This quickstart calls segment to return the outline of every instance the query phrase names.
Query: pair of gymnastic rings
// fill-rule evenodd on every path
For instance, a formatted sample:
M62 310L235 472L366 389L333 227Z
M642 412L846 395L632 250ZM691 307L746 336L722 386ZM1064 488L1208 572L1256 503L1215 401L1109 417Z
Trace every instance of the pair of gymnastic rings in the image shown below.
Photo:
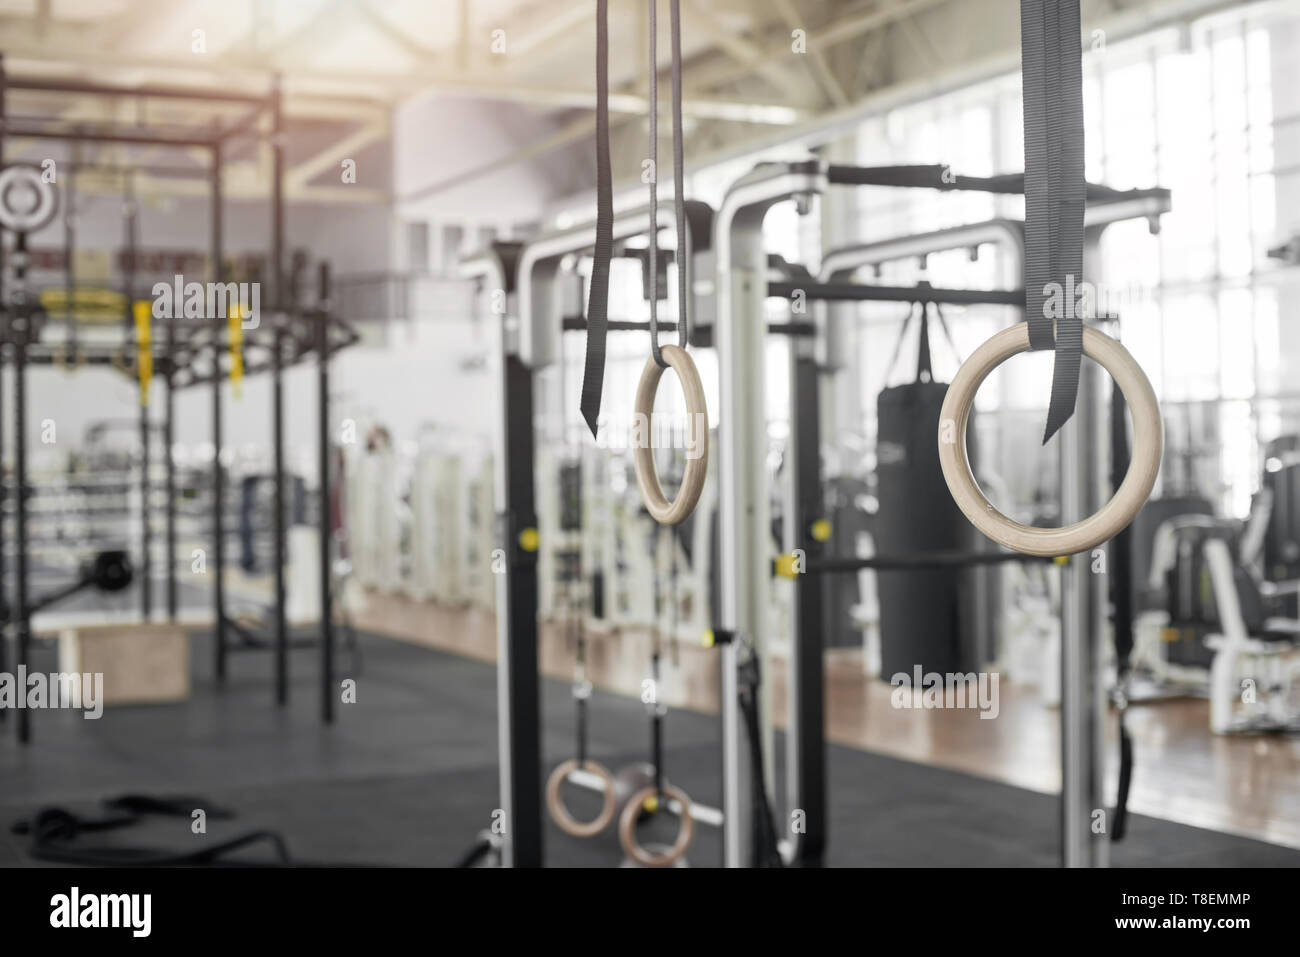
M626 797L619 810L619 784L604 765L582 753L577 757L566 760L555 767L547 781L546 800L551 817L562 830L575 837L593 837L605 831L618 813L617 833L620 845L630 859L645 867L662 868L675 866L693 843L695 831L691 800L684 791L658 778L659 773L656 768L647 780L633 782L634 790ZM562 792L563 786L579 769L599 779L603 798L601 809L595 817L586 822L575 818L565 803ZM669 800L673 803L679 818L677 834L672 844L663 849L642 844L637 834L637 827L643 816L663 810ZM591 687L588 683L583 690L574 693L589 695Z
M989 338L960 368L948 390L940 414L938 441L940 465L952 496L970 522L991 539L1018 552L1043 557L1064 556L1095 548L1126 527L1145 503L1156 481L1163 450L1163 429L1157 400L1146 375L1121 344L1089 326L1082 329L1082 353L1100 363L1112 376L1128 402L1134 425L1134 444L1129 468L1114 497L1096 513L1074 524L1054 530L1021 525L998 511L982 493L972 471L967 453L966 430L978 386L1000 363L1031 347L1028 323L1019 323ZM698 502L708 473L708 424L704 391L695 364L680 345L659 347L657 337L657 196L653 174L649 181L650 221L647 282L653 286L649 298L652 353L641 375L633 406L638 422L651 422L658 383L665 368L674 368L684 392L688 420L692 444L702 454L689 458L676 498L668 500L660 485L649 440L635 443L634 462L637 481L646 509L659 524L677 525L690 516ZM688 268L683 206L680 31L678 0L671 0L673 100L674 202L677 218L678 315L681 346L690 341ZM1082 107L1078 75L1074 75L1073 93L1080 101L1072 119L1080 126L1068 147L1079 160L1079 190L1051 189L1026 211L1043 220L1051 203L1075 202L1082 217ZM655 0L650 0L649 145L652 168L657 168L657 58L655 52ZM599 0L597 13L598 83L598 106L607 117L607 0ZM602 172L597 212L612 220L607 141L603 152L598 138L598 166ZM1027 34L1023 39L1026 69L1047 35ZM1078 0L1071 7L1074 16L1057 24L1062 36L1077 38ZM1069 136L1071 131L1058 123L1059 129L1037 131L1049 144ZM1056 84L1066 89L1065 63L1052 60ZM1021 0L1030 19L1040 18L1043 11L1028 0ZM1026 150L1026 168L1042 159ZM1035 88L1034 76L1026 76L1025 89ZM1029 124L1031 103L1026 93L1026 117ZM1050 86L1053 76L1038 79ZM1078 62L1069 67L1078 74Z
M1095 548L1128 526L1149 497L1159 470L1163 449L1163 428L1157 398L1141 367L1118 341L1087 325L1083 331L1083 354L1098 362L1114 379L1128 403L1135 431L1131 463L1115 496L1094 514L1072 525L1059 528L1035 528L1018 523L997 510L983 494L973 474L967 452L966 429L977 390L987 376L1004 361L1031 348L1027 324L1022 322L997 333L980 346L960 368L950 385L940 412L939 461L951 495L971 523L989 538L1020 553L1045 557L1069 555ZM637 447L634 457L637 481L648 512L662 524L680 524L697 505L707 472L707 435L695 439L705 454L688 460L678 495L670 503L663 493L649 448ZM694 363L682 348L667 346L662 349L664 360L675 370L683 388L690 422L707 422L703 388ZM652 357L644 368L636 394L634 409L643 422L649 420L662 370Z
M1139 365L1119 342L1086 325L1082 327L1080 350L1107 370L1128 402L1135 430L1131 464L1113 498L1090 517L1056 530L1025 526L1000 513L980 491L968 458L966 431L978 387L1005 360L1031 348L1030 324L1023 322L993 335L962 364L949 387L940 414L938 436L939 462L951 495L971 523L989 538L1017 552L1042 557L1066 556L1098 547L1130 524L1153 490L1163 453L1163 427L1155 393ZM657 267L657 74L655 0L650 0L649 143L652 174L648 182L650 219L647 274L652 354L642 371L633 408L638 422L651 423L658 384L665 369L674 368L683 390L692 446L701 454L689 456L676 497L669 501L660 484L647 428L634 450L635 475L646 510L661 525L678 525L692 514L703 490L708 470L708 424L705 394L696 366L684 348L690 341L688 259L684 217L681 127L681 62L678 0L671 0L673 104L674 202L677 220L678 320L681 346L659 346L657 335L658 272ZM587 376L584 380L583 410L594 436L603 368L603 340L608 294L608 262L611 251L612 202L608 134L608 45L607 0L597 0L597 256L587 317L600 334L595 349L589 333ZM614 780L606 769L585 757L584 706L590 686L581 675L574 688L580 704L579 756L558 766L548 780L547 797L553 818L568 833L587 837L603 831L613 818L617 800ZM694 836L689 799L657 780L628 799L620 815L619 836L628 856L647 866L669 866L679 858ZM644 810L657 809L663 796L679 803L682 822L675 845L664 854L650 853L636 841L635 828ZM560 794L563 783L580 767L603 779L604 802L601 813L589 823L571 817ZM1040 54L1047 34L1022 37L1026 52L1024 69L1029 70L1029 43ZM1083 190L1060 189L1061 196L1082 208ZM1077 32L1078 6L1075 2L1063 33ZM1081 159L1081 111L1077 111L1074 149ZM1043 14L1030 0L1021 0L1032 21ZM1062 127L1040 136L1059 141L1071 132ZM1060 85L1064 64L1054 61L1055 81ZM1026 94L1027 143L1030 104ZM1061 200L1049 193L1047 205ZM1041 219L1045 205L1035 207Z
M677 865L693 842L695 831L691 800L684 791L669 784L663 777L662 723L666 710L659 700L660 674L658 637L652 661L653 696L645 702L652 721L652 763L647 774L640 766L628 767L615 778L604 765L588 757L587 710L592 689L586 670L586 639L580 613L565 620L576 624L575 673L572 688L576 709L576 756L557 765L548 778L546 789L546 803L552 818L560 829L575 837L593 837L605 831L617 813L619 842L628 858L645 867L662 868ZM594 818L584 821L577 819L566 805L562 791L564 784L579 770L598 778L603 798L601 809ZM652 847L641 843L636 828L644 816L664 809L672 801L679 816L677 836L668 847Z

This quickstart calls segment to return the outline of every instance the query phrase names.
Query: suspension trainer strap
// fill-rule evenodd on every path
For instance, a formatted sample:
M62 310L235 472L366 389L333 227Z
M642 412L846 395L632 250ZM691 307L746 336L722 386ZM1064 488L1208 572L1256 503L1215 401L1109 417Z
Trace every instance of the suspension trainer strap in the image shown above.
M658 103L657 32L657 0L648 0L648 154L650 162L650 176L648 186L649 221L648 236L648 268L647 279L649 302L649 325L652 354L657 365L662 369L666 369L667 365L662 356L658 339L658 315L657 310L659 295L658 270L658 200L657 189L658 167L658 134L657 125Z
M1031 349L1055 349L1052 387L1044 439L1045 444L1073 414L1077 395L1082 348L1083 323L1067 293L1081 283L1085 194L1080 0L1021 0L1022 62L1022 88L1024 119L1026 268L1025 302ZM1063 306L1058 316L1048 307L1052 299Z
M930 343L928 327L929 319L929 310L928 305L922 303L920 307L921 317L918 342L917 368L915 382L933 382L933 376Z
M587 674L586 663L586 645L585 634L579 622L575 652L575 673L573 687L573 695L576 705L576 745L575 750L578 767L582 768L586 766L588 734L587 701L590 695L591 687Z
M577 698L577 730L576 757L579 767L585 767L587 759L586 751L587 745L587 719L586 706L587 700L585 696L580 694Z
M747 732L751 768L752 830L752 847L751 866L758 868L778 868L784 866L779 846L775 821L766 790L763 752L761 738L758 697L760 692L761 676L758 659L752 652L740 666L738 677L737 700Z
M597 0L597 29L596 74L597 92L596 115L597 191L596 234L587 315L586 357L580 404L580 411L594 438L597 433L605 366L610 262L612 256L613 226L612 173L610 155L608 91L608 0Z
M688 346L691 331L688 304L689 267L684 192L684 144L682 110L682 68L680 14L679 0L670 0L671 56L672 94L671 98L674 172L674 204L676 224L676 249L678 300L678 343L683 349Z

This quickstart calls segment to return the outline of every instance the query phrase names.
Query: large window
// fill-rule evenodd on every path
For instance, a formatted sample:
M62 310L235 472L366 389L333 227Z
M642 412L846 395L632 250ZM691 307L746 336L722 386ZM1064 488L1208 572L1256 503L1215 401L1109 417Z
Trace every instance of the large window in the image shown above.
M1267 251L1300 227L1296 212L1280 222L1279 210L1294 208L1300 147L1295 128L1300 102L1294 64L1300 61L1300 27L1294 14L1285 18L1271 5L1240 8L1191 25L1108 46L1101 37L1084 59L1088 180L1121 189L1162 186L1173 190L1173 207L1155 236L1143 220L1116 224L1104 235L1098 280L1121 315L1123 339L1150 375L1164 406L1168 436L1163 491L1206 494L1228 514L1244 515L1258 483L1262 445L1279 434L1300 429L1300 405L1281 357L1300 351L1300 336L1286 330L1278 304L1296 296L1296 271L1268 258ZM974 175L1016 171L1023 166L1020 76L1013 75L870 119L858 131L859 163L941 163ZM1036 450L1051 363L1036 357L1007 364L980 393L979 406L996 447L986 449L990 472L1011 475L1026 471L1001 467L1035 454L1044 465L1033 485L1011 488L1009 506L1027 507L1053 482L1048 456ZM856 191L858 239L883 238L1003 215L1023 217L1020 198L866 189ZM863 414L869 423L899 325L899 309L867 305L865 316ZM997 257L986 252L973 262L963 255L931 257L927 278L946 285L991 285L1002 272ZM1008 320L1006 309L946 310L961 355ZM918 264L906 262L884 274L910 282L921 276ZM935 345L936 374L950 376L956 359Z

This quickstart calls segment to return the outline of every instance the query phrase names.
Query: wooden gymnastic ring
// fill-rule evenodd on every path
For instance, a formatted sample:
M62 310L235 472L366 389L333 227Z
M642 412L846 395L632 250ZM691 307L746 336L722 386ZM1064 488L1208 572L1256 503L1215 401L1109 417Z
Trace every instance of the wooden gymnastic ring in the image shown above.
M1089 326L1084 327L1083 352L1109 372L1127 400L1135 429L1130 466L1114 497L1094 514L1074 524L1059 528L1033 528L1016 522L999 512L983 495L971 471L966 447L966 430L976 391L989 373L1008 358L1029 349L1028 326L1020 322L992 336L975 351L959 369L947 391L940 414L938 451L943 474L952 496L967 518L988 538L1024 554L1047 557L1070 555L1099 546L1129 525L1149 497L1159 471L1163 449L1163 428L1158 401L1146 375L1120 342Z
M665 783L658 792L661 796L676 801L680 807L678 834L672 846L663 854L654 854L644 848L639 842L636 835L637 822L646 801L657 796L654 786L643 787L631 797L621 813L618 832L621 845L628 856L644 866L658 868L671 866L682 857L693 841L695 830L695 822L691 814L691 801L683 791Z
M604 802L599 815L590 822L580 822L570 814L563 800L561 789L570 774L579 769L579 762L574 758L563 762L554 769L548 780L546 790L547 805L553 820L565 832L577 837L590 837L601 833L613 818L615 807L614 783L611 774L603 765L589 759L582 764L582 769L593 773L602 779Z
M676 498L670 503L664 494L656 472L651 441L654 403L658 384L664 370L650 356L641 376L634 401L634 412L646 425L643 441L634 442L634 461L636 476L644 504L653 518L662 525L676 525L688 518L696 507L707 477L708 457L708 429L707 408L703 387L696 367L686 350L676 346L663 346L660 352L666 364L675 370L684 392L688 419L688 441L699 443L700 454L693 458L688 456L685 472Z

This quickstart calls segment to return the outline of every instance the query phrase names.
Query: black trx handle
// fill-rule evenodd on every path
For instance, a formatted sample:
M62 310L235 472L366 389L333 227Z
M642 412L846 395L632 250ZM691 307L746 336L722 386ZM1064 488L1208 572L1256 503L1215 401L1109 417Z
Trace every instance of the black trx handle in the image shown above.
M580 404L580 411L594 438L597 433L605 364L610 260L612 256L613 208L609 129L608 84L608 0L597 0L596 82L597 86L596 121L597 181L597 212L594 254L587 311L587 332L585 365Z
M1022 62L1022 89L1024 118L1026 267L1025 272L1025 308L1031 349L1056 351L1049 409L1043 442L1047 442L1074 413L1082 351L1083 321L1062 293L1081 282L1085 195L1080 0L1021 0ZM1065 304L1061 316L1048 313L1050 285L1061 291L1055 298Z

